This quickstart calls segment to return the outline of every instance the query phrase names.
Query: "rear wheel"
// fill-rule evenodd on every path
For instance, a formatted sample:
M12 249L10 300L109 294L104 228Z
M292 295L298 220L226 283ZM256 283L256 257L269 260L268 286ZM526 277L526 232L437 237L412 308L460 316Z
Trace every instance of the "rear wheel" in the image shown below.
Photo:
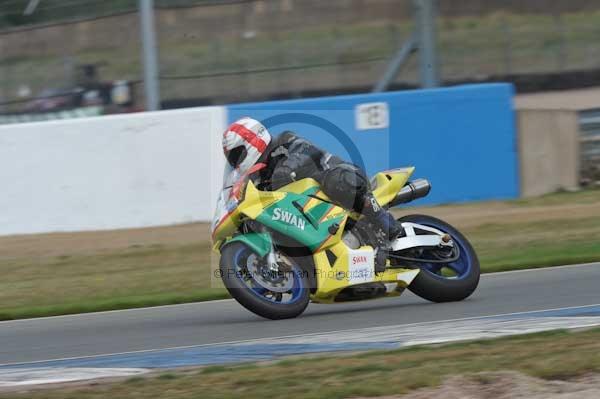
M398 222L409 222L435 228L450 235L455 246L455 252L446 254L438 249L419 249L407 251L407 257L422 259L434 259L438 262L413 262L414 267L418 267L422 270L408 287L416 295L433 302L444 302L459 301L468 297L474 292L478 285L480 277L480 267L478 258L473 248L465 236L449 224L439 219L425 215L409 215L398 219ZM453 261L445 263L443 258L446 256Z
M299 266L293 263L286 272L274 272L269 269L266 263L245 244L239 242L235 242L224 247L221 252L220 269L222 279L228 291L242 306L256 314L269 319L279 319L292 318L301 314L308 305L310 293L307 276Z

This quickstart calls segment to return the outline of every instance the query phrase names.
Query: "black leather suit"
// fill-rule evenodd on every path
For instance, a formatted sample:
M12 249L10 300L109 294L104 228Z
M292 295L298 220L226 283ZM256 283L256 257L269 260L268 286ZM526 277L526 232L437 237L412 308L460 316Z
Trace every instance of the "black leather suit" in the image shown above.
M368 178L361 169L319 148L308 141L295 135L294 133L287 131L273 139L261 157L258 162L266 164L266 167L258 172L259 188L266 190L273 190L297 180L310 177L318 181L324 193L334 202L345 208L361 213L372 220L390 237L397 236L400 232L392 215L378 204L372 193Z

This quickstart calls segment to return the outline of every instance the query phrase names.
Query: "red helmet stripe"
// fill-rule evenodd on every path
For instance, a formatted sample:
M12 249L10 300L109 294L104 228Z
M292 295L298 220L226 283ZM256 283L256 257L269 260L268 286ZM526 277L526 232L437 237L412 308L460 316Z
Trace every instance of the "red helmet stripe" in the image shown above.
M234 132L244 139L247 142L254 147L261 153L265 151L267 144L259 137L258 137L256 133L251 130L240 124L234 123L227 130Z

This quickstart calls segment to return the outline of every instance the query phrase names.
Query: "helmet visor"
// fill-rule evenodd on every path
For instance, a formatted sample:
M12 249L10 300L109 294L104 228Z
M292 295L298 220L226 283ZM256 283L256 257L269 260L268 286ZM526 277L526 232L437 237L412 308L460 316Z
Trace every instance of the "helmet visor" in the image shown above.
M247 155L247 151L245 147L243 146L238 146L229 151L226 155L227 160L229 164L232 168L236 168L243 162Z

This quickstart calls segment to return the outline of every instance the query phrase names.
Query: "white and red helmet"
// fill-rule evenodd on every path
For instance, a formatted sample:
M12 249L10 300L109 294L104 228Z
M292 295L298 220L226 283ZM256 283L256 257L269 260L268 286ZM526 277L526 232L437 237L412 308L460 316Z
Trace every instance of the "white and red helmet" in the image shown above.
M259 159L266 149L271 140L271 136L267 129L258 121L249 117L245 117L231 124L224 133L222 143L225 156L230 166L243 174L251 168Z

